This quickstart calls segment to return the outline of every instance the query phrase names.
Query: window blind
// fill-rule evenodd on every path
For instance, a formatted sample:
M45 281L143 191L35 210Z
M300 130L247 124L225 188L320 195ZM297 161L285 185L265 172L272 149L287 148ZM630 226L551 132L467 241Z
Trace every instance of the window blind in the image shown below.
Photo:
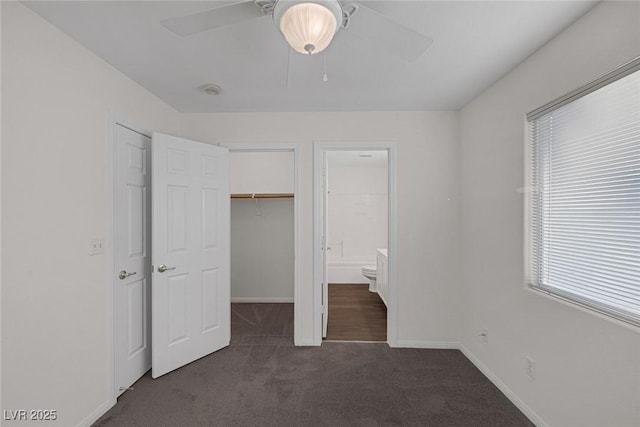
M613 73L600 79L598 84L573 93L573 97L565 97L529 115L530 142L529 149L529 235L528 284L532 287L591 308L640 327L640 70L640 60L630 69L627 63L624 73Z

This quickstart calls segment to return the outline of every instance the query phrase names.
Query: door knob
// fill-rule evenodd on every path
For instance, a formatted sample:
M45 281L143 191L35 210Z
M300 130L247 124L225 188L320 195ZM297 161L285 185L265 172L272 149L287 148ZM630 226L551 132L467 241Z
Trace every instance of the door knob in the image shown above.
M136 274L136 272L127 273L125 270L121 270L118 275L119 279L123 280L131 276Z
M174 270L177 268L175 267L167 267L166 265L162 264L161 263L158 267L158 272L162 273L169 270Z

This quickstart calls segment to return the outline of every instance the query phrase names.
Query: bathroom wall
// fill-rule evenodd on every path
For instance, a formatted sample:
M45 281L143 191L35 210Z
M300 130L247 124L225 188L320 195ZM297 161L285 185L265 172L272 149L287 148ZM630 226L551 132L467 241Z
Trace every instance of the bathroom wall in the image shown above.
M328 153L328 247L329 283L367 283L360 270L362 265L375 265L377 248L387 248L388 188L388 169L384 167L372 167L367 164L368 158L360 158L360 164L340 165L339 161L332 161L334 156L344 154L340 152ZM380 160L386 163L386 153L377 153L385 158ZM333 166L336 162L340 166Z

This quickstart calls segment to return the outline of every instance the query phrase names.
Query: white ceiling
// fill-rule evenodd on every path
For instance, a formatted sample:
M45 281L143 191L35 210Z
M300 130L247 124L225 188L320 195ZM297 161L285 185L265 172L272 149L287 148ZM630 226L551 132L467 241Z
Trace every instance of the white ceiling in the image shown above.
M288 62L289 48L269 16L200 33L183 38L171 32L160 24L162 20L191 14L235 2L225 1L143 1L139 2L111 1L65 2L45 1L24 3L31 9L91 50L125 74L181 112L348 111L456 110L460 108L592 7L596 1L360 1L384 15L433 39L433 45L416 61L409 63L367 44L346 31L339 31L326 53L328 82L323 82L323 54L307 56L292 52ZM223 92L217 96L206 95L199 89L208 82L221 86Z

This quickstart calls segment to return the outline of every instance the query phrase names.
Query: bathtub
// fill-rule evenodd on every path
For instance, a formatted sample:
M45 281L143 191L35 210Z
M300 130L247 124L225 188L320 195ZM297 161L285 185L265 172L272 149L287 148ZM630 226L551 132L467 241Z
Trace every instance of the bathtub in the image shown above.
M359 283L368 284L369 282L362 274L361 269L363 265L376 266L376 258L354 257L348 258L346 257L328 258L328 283Z

